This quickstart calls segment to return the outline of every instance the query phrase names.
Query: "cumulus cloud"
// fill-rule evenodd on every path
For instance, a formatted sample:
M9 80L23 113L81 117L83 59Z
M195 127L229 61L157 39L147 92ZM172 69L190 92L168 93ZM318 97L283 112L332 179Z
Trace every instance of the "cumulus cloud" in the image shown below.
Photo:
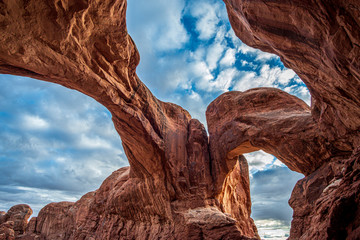
M218 14L219 16L219 5L205 1L196 1L191 7L191 15L197 19L196 26L196 30L197 30L199 34L199 38L202 40L208 40L213 37L216 33L218 29L217 25L219 24L220 20Z
M286 82L286 81L290 81L291 79L285 77L289 77L289 73L288 75L284 74L287 70L282 70L278 67L275 67L271 68L268 64L264 64L261 68L258 74L254 71L246 71L242 72L242 76L238 81L234 87L234 90L243 91L244 91L251 88L260 87L278 87L279 85L279 81Z
M232 66L235 62L236 58L235 60L235 53L236 53L235 49L229 48L226 52L224 56L221 60L220 63L220 65L230 67L228 66Z
M230 86L231 86L233 79L240 73L234 68L229 68L224 70L220 72L216 78L217 79L213 79L213 76L212 76L210 71L205 64L199 64L198 67L202 69L197 72L200 73L200 71L204 73L201 78L200 76L196 83L197 88L207 92L224 92L228 91Z
M128 3L127 15L128 19L132 19L132 21L128 21L128 28L132 30L134 37L139 38L146 42L147 41L152 43L151 45L145 44L139 44L140 49L148 48L147 50L154 48L159 51L164 51L181 48L188 40L188 35L181 21L182 13L185 6L185 1L181 0L165 1L167 0L157 0L151 1L151 8L147 0L136 0L136 6Z
M240 76L234 83L233 90L245 91L251 88L262 87L273 87L281 89L289 93L298 97L310 105L310 94L304 83L301 82L293 70L278 66L271 67L269 64L263 64L259 70L259 71L254 70L248 71L240 71ZM248 62L243 62L244 65L249 64Z
M215 43L208 47L206 59L208 66L211 71L218 67L218 62L222 56L225 48L220 42L215 42Z
M255 172L264 170L275 162L276 158L273 156L261 150L255 152L244 154L244 155L248 161L249 167L250 172Z

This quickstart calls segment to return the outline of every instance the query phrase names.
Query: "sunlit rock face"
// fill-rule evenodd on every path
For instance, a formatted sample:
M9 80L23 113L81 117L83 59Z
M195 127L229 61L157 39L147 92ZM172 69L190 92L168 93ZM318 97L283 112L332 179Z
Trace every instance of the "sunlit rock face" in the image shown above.
M245 43L253 47L279 55L286 66L293 69L307 85L312 95L311 117L314 121L308 120L311 126L311 136L316 137L304 141L300 147L307 146L311 149L304 150L304 156L297 159L292 156L286 158L285 164L291 168L292 164L298 165L299 160L312 162L304 174L308 176L299 181L295 187L289 202L294 210L290 239L358 239L360 235L359 190L359 171L360 117L360 57L360 17L359 2L354 0L348 0L319 1L315 0L301 1L292 0L288 1L255 1L225 0L230 21L237 36ZM236 141L239 145L238 151L244 151L245 147L259 148L257 135L264 136L263 130L258 133L257 125L250 121L245 121L248 114L244 117L234 118L238 123L234 128L242 133ZM314 151L312 144L318 145L319 140L324 143L324 150L310 158L306 157L308 152ZM270 152L280 146L272 146L267 144L263 150ZM249 138L250 144L245 143ZM240 106L242 112L244 107Z
M192 118L188 112L175 104L161 102L157 100L136 75L135 70L139 60L139 54L126 29L126 0L82 1L22 1L0 1L0 73L20 75L56 83L79 91L92 97L109 109L116 129L121 137L124 149L131 167L119 169L106 179L98 190L87 194L75 203L65 202L49 204L40 211L38 216L30 221L25 235L14 233L20 239L200 239L241 239L258 238L256 228L250 216L251 206L249 190L249 175L246 161L242 156L240 162L231 169L231 173L223 182L224 193L220 196L214 190L208 139L204 126L197 120Z

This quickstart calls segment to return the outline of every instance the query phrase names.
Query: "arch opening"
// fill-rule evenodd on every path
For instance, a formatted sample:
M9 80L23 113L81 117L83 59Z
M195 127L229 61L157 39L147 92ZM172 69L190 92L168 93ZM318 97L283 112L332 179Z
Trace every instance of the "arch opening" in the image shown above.
M273 156L260 150L255 152L244 154L244 155L248 161L250 174L250 191L252 206L252 213L251 215L256 225L260 237L268 239L279 239L286 240L289 236L293 211L288 203L293 189L297 181L303 178L302 174L292 171L285 165Z
M6 210L15 205L25 203L31 206L35 216L47 203L63 201L77 201L85 193L96 190L107 176L119 168L129 164L122 148L121 141L114 127L109 111L93 99L83 94L58 85L24 77L8 75L0 75L1 86L0 93L0 120L1 124L0 133L1 138L0 157L1 185L0 209Z

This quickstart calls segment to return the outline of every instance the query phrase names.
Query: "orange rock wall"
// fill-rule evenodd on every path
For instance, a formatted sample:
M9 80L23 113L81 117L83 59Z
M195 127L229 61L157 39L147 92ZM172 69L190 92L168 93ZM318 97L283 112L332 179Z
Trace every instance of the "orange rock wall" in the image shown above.
M191 117L188 112L175 104L162 102L155 98L137 76L135 72L139 59L139 54L126 29L126 0L87 1L37 0L0 1L0 73L20 75L60 84L66 87L77 90L95 99L109 109L116 129L121 137L124 149L131 167L120 169L107 178L99 189L85 195L75 203L52 203L43 208L36 219L32 220L26 237L39 237L43 239L115 239L122 238L133 239L198 239L201 235L211 239L247 239L247 237L257 237L256 229L250 217L251 208L249 204L242 208L246 215L241 217L244 224L238 223L239 215L231 212L225 213L230 208L226 204L239 205L237 201L250 201L249 190L232 193L237 199L219 202L214 191L207 134L202 124Z

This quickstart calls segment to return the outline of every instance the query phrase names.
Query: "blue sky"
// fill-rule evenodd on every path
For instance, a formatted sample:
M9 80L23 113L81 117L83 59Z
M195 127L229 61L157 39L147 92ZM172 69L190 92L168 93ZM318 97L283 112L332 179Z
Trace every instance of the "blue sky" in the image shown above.
M121 141L112 124L109 112L102 106L90 98L77 92L53 84L16 76L0 75L0 163L0 210L6 210L16 203L29 203L36 213L47 203L55 201L76 201L82 194L97 189L103 180L113 171L128 164L121 146ZM234 34L229 24L224 4L219 0L200 0L196 1L174 0L128 0L127 20L128 30L140 52L141 60L137 72L140 78L159 99L179 104L190 112L192 116L205 124L205 111L208 104L223 92L234 90L242 91L256 87L276 87L295 95L310 104L310 96L305 86L292 70L286 69L277 56L262 52L244 45ZM261 237L269 239L283 239L288 232L292 211L287 203L294 185L303 175L292 172L272 156L261 151L247 154L251 173L251 192L253 204L253 217L257 224Z

